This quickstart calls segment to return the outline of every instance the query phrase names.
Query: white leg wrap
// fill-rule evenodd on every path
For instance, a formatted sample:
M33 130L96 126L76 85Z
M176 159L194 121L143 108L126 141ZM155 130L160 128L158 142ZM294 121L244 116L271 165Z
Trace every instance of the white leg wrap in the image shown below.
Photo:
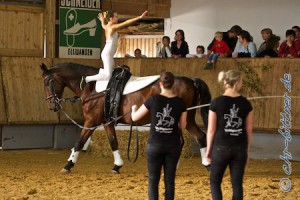
M211 163L207 161L206 156L206 149L208 148L204 147L206 148L201 148L200 151L202 160L202 164L205 166L211 165L209 164Z
M119 150L115 150L117 151L113 151L114 160L114 164L119 166L123 166L124 163L120 155Z
M88 151L87 150L92 143L91 137L89 137L85 144L86 145L84 145L82 150L84 151Z
M79 151L75 151L73 147L71 150L72 152L68 160L69 162L70 160L75 164L76 163L79 155Z

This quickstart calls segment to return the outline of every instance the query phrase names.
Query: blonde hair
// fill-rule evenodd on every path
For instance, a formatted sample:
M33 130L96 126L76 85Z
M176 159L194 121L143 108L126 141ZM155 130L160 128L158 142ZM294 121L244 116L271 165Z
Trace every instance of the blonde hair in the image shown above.
M236 70L230 70L226 72L222 71L219 73L218 78L218 82L222 84L224 84L222 85L226 88L228 87L226 87L228 84L229 88L234 88L232 87L236 84L235 83L241 80L241 72L240 72Z
M219 31L218 30L215 34L215 36L219 36L223 38L223 33Z

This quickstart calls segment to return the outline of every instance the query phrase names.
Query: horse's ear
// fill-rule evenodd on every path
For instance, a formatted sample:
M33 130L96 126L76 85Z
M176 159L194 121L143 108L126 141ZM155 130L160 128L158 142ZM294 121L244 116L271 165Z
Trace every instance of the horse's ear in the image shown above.
M48 72L48 68L47 67L43 62L40 66L41 69L43 73L44 73Z

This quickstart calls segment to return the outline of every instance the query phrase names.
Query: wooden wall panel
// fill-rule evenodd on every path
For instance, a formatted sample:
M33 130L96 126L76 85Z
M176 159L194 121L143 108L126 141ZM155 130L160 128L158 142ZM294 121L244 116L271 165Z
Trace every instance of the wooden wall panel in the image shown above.
M161 42L161 40L163 36L161 35L120 35L118 43L119 48L118 49L115 55L117 57L125 57L125 54L130 54L128 55L134 56L134 50L138 48L141 49L142 54L147 56L148 57L156 57L156 44L157 42Z
M125 17L138 16L147 9L149 12L149 17L154 18L170 18L170 13L171 1L169 0L110 0L103 0L102 3L102 9L105 10L109 10L111 9L117 12L121 17Z
M6 111L6 107L4 94L3 81L2 72L1 74L2 69L1 62L1 57L0 60L0 124L6 124L7 122Z
M50 59L34 58L25 58L7 57L3 57L2 60L2 64L3 86L5 90L6 108L7 116L9 124L39 124L58 123L58 118L57 113L50 113L47 105L44 99L45 97L42 77L42 73L40 69L40 64L44 62L46 65L50 66L52 61Z
M0 56L37 56L42 57L43 55L44 25L44 8L36 7L17 6L7 5L0 5L0 29L1 33L0 40Z

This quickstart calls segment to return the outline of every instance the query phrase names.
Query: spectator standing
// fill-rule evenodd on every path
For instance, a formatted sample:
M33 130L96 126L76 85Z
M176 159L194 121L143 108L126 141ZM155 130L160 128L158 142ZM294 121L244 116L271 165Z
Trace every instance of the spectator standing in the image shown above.
M255 57L257 52L256 47L256 46L252 41L250 34L248 31L242 30L239 36L239 43L235 49L232 55L233 58L242 57Z
M280 42L279 44L280 40L280 37L275 35L271 35L271 36L266 42L265 49L258 54L257 57L278 57L278 49Z
M170 38L167 36L163 36L162 41L162 45L159 41L157 44L156 49L156 57L163 58L167 58L172 57L170 46Z
M259 54L266 49L266 43L273 34L272 30L270 28L266 28L262 30L261 31L262 38L264 41L260 46L257 52L257 54Z
M295 31L291 29L286 31L286 39L285 41L281 43L278 54L278 57L298 57L298 53L295 44Z
M300 27L298 26L293 26L292 29L293 30L295 31L295 45L298 53L298 57L300 57Z
M236 45L238 40L238 36L242 30L243 29L239 26L237 25L233 25L227 32L222 32L223 34L223 39L227 44L229 47L230 51L227 57L231 57ZM211 49L215 41L215 37L208 47L208 49Z
M189 47L186 41L185 42L185 38L184 31L180 29L175 32L175 42L174 40L171 44L171 49L172 57L175 58L186 57L186 56L189 52Z

